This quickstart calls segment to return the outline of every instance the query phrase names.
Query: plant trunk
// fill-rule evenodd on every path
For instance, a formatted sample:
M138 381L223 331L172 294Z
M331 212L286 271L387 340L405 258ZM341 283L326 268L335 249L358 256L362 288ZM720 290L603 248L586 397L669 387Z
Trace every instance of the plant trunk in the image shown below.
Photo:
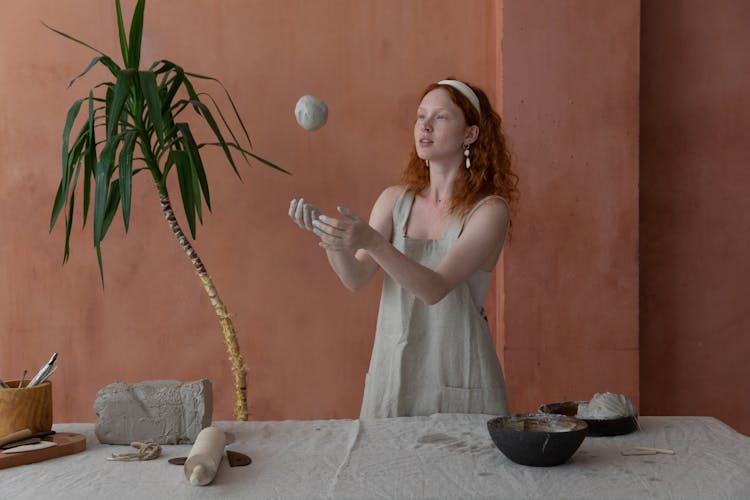
M177 239L180 246L186 253L191 260L220 322L231 364L236 395L235 417L239 421L248 421L247 388L247 369L241 354L235 330L229 313L212 282L210 277L197 253L181 229L176 219L168 195L160 195L161 206L167 221Z

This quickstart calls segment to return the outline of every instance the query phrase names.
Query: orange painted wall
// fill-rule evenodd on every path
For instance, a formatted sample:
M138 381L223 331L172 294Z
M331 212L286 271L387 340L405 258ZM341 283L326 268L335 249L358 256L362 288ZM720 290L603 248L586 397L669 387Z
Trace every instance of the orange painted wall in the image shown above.
M243 168L244 184L237 181L219 154L208 154L215 211L198 231L197 247L235 319L249 371L251 419L356 417L375 324L379 280L358 295L347 292L337 281L311 237L290 224L285 214L290 197L303 196L330 211L340 202L365 215L381 188L396 181L410 144L412 115L420 89L427 83L451 74L487 88L503 111L521 182L521 206L496 292L489 299L499 350L504 359L512 411L528 411L545 401L584 398L601 389L622 392L639 402L643 413L713 414L742 430L748 406L734 403L734 394L748 392L741 369L748 352L743 335L748 319L739 302L746 294L747 266L740 255L749 219L742 216L745 156L736 132L749 126L738 111L747 108L741 50L747 11L739 0L704 16L703 10L686 3L672 24L672 13L650 3L643 8L643 49L639 48L640 2L471 0L245 1L158 0L148 4L144 60L166 57L194 71L221 77L247 120L257 151L295 172L290 178L257 166ZM113 6L100 0L0 0L0 231L0 377L11 379L42 364L53 350L60 352L61 369L55 376L55 421L94 421L92 405L97 388L116 380L211 378L215 385L216 419L232 418L231 380L218 325L186 258L179 250L161 216L155 192L146 177L138 177L130 235L125 236L117 220L104 245L106 292L100 286L89 231L74 230L71 261L62 267L62 229L47 233L48 217L59 174L60 134L66 109L96 78L65 88L94 55L42 28L41 19L117 55ZM298 96L309 93L324 98L331 110L329 125L316 133L304 132L291 115ZM642 82L641 175L638 168L638 83ZM708 42L708 33L717 26L728 37ZM714 160L719 176L699 167ZM679 50L690 50L690 57L664 57ZM639 195L641 252L639 284Z
M142 59L171 58L194 72L218 76L230 90L248 124L257 151L294 172L290 178L258 166L242 167L244 183L238 182L218 153L207 157L214 209L199 232L196 246L234 318L249 371L251 419L355 417L358 412L376 317L379 281L355 296L340 286L313 238L297 229L285 216L290 198L301 195L331 212L339 202L364 215L384 186L396 182L411 141L412 118L420 90L428 83L451 75L474 82L493 94L497 87L497 10L496 1L402 0L335 1L159 0L148 3ZM118 219L103 244L107 290L101 291L90 230L73 230L71 260L62 267L62 227L48 235L49 213L59 176L60 136L67 107L99 80L95 75L66 90L67 82L81 71L95 54L44 29L39 19L85 40L118 58L113 3L99 0L38 0L31 2L0 0L0 228L0 340L0 377L17 378L24 369L35 370L54 350L60 353L60 370L53 376L55 421L95 421L92 405L97 389L116 380L135 381L159 378L189 380L207 376L215 383L215 419L232 418L233 391L219 326L186 257L180 251L161 215L155 190L145 176L136 177L133 215L127 238ZM328 126L312 134L297 127L292 114L296 99L309 92L326 100L331 111ZM218 87L203 86L220 98Z
M750 293L750 197L746 194L750 181L750 114L750 60L750 5L742 0L724 0L707 4L696 0L674 2L643 2L641 117L641 358L642 408L650 414L714 415L746 434L750 434L750 380L747 367L750 356L750 315L747 304Z
M564 1L504 2L503 18L503 110L521 181L521 209L516 219L513 240L506 253L505 364L512 411L531 411L548 402L590 398L596 392L620 392L638 403L638 157L639 1Z

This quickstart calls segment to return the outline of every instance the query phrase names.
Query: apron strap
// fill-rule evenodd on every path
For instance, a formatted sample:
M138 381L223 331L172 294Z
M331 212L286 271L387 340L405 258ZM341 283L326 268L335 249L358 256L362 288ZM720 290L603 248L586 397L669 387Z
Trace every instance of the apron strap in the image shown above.
M406 237L406 225L415 197L415 193L409 190L404 190L397 200L394 206L392 219L393 221L393 232L391 240L393 241L396 237Z

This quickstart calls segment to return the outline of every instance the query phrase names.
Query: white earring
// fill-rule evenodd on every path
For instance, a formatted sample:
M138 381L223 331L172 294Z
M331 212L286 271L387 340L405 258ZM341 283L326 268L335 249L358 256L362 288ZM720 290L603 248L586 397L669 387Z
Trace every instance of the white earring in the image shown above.
M463 153L465 157L465 166L468 170L471 166L470 155L470 145L466 144L468 145L464 145L464 151Z
M428 159L427 159L425 160L424 161L426 169L427 167L428 169L430 164Z

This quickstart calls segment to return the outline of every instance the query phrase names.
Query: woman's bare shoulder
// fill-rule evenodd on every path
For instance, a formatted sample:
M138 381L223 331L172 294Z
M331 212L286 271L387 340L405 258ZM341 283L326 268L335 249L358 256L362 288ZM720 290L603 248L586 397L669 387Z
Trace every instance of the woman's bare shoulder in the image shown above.
M382 197L386 199L391 199L394 201L406 191L406 187L403 185L391 185L393 186L386 187L381 194L381 198Z
M386 210L391 211L395 205L397 200L406 190L405 186L401 185L394 185L388 187L384 189L378 198L376 202L376 206L380 207Z
M508 201L504 198L500 196L496 195L492 195L487 197L483 200L480 201L479 208L482 206L491 206L500 207L500 210L505 211L509 211L509 205Z
M504 198L495 196L487 198L473 208L467 218L467 224L474 220L480 220L494 224L506 225L510 217L510 211L508 203Z

